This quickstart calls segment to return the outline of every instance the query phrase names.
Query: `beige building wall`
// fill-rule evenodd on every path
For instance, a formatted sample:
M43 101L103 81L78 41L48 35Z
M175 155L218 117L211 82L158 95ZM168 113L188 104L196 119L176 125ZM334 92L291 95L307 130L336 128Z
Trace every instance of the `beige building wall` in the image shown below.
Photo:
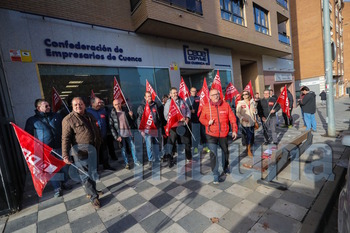
M344 81L345 85L343 86L349 86L350 88L350 2L346 2L344 3L343 16L343 32L344 52Z

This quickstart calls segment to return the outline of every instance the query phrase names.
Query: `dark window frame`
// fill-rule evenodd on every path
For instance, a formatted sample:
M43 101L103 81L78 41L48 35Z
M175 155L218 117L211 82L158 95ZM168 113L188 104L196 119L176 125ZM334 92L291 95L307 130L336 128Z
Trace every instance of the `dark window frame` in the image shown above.
M270 35L269 22L269 18L268 20L269 15L269 11L265 9L254 3L253 6L254 14L254 18L255 30L261 33L268 35ZM263 22L262 15L264 16L265 24L264 26ZM257 12L259 16L258 18L257 16Z
M245 20L244 9L243 0L220 0L221 18L230 21L236 24L243 26L245 25ZM233 10L237 8L239 8L241 15L235 14L237 13ZM225 2L228 1L231 9L227 9ZM229 14L229 19L228 19L222 15L225 14ZM234 4L234 2L237 2L237 4ZM238 19L238 23L237 21Z

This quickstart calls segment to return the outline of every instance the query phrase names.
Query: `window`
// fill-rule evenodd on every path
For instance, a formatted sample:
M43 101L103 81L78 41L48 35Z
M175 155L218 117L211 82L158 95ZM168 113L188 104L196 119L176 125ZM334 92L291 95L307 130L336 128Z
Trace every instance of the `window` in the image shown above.
M268 11L255 4L253 5L254 9L255 26L255 30L262 33L267 34L269 34L269 28L268 15Z
M171 5L174 6L185 9L196 14L203 15L202 6L201 0L157 0L157 1L166 3Z
M221 17L226 20L228 20L240 25L244 25L244 19L243 4L243 0L220 0L221 13Z
M137 7L140 1L141 0L130 0L131 12Z
M286 9L288 9L288 5L287 0L277 0L277 3Z
M53 86L57 90L61 97L67 104L69 107L72 98L78 96L82 97L86 105L89 106L89 100L92 90L95 95L105 101L105 104L111 107L113 98L113 90L114 76L117 80L122 89L123 93L129 104L132 111L136 112L139 105L143 99L146 88L146 78L160 97L165 94L168 94L170 87L170 82L168 68L148 68L126 67L114 68L116 67L100 67L78 66L50 65L38 65L41 82L43 97L51 102L52 88Z

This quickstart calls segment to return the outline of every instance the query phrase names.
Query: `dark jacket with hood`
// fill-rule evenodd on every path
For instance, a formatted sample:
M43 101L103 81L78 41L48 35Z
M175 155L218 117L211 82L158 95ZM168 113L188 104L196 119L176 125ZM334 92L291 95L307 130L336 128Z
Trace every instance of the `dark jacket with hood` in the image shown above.
M300 106L301 106L304 113L314 114L316 111L316 95L313 91L309 91L303 98L300 102Z
M62 123L62 118L60 114L51 112L47 113L40 112L37 110L35 110L35 115L27 119L25 127L25 131L27 132L47 145L55 149L61 148Z
M277 100L277 98L273 95L267 99L263 98L258 102L257 111L258 109L258 114L260 118L264 117L266 118L268 117L270 112L273 108L274 105ZM274 108L274 109L277 113L280 109L280 105L277 103ZM276 117L276 115L274 114L270 114L270 117Z
M161 127L161 122L157 104L153 101L149 104L151 111L152 116L154 123L157 128ZM144 110L146 105L146 101L144 99L139 107L138 106L137 113L138 116L137 121L137 128L139 128L141 121Z

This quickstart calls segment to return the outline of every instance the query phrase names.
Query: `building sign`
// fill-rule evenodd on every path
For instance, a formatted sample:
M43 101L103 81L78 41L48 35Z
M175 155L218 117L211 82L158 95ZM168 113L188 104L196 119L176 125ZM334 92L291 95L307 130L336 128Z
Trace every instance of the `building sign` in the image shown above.
M183 47L185 64L198 65L210 65L209 50L205 48L202 50L194 50L189 48L189 46L185 45Z
M290 73L275 73L275 81L278 82L292 81L292 74Z
M99 60L107 60L114 61L116 60L130 62L142 62L142 58L135 56L126 56L123 49L117 45L111 47L104 44L93 44L81 43L80 41L72 42L67 40L61 41L55 41L48 38L43 41L46 47L45 52L46 56L51 57L57 57L63 59L73 58L74 59Z
M27 50L10 50L10 53L11 61L26 62L32 62L32 59L31 52Z

